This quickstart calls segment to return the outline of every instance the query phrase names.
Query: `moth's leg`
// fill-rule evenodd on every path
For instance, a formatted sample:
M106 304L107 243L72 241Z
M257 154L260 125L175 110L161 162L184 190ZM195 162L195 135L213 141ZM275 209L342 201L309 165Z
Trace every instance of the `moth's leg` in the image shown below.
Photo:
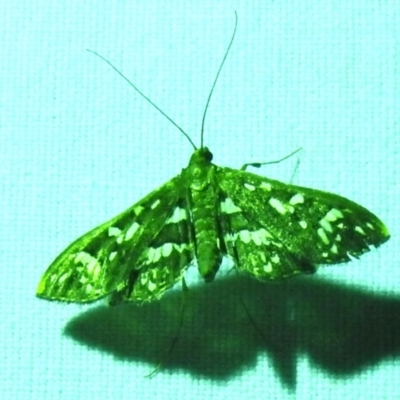
M278 160L265 162L257 163L247 163L242 166L240 170L246 170L247 167L250 166L254 167L259 168L264 165L272 164L276 164L281 162L289 158L295 154L302 150L302 148L298 148L298 149L294 151L288 155Z
M179 338L179 335L181 331L182 327L184 323L184 319L186 308L188 298L189 290L184 277L182 277L182 294L181 313L179 321L179 325L176 334L173 339L169 348L164 357L164 360L160 361L153 371L145 376L146 377L150 378L158 374L158 373L162 368L164 364L168 359Z
M291 184L293 184L293 181L295 176L298 171L300 162L300 159L298 158L294 169L290 179L289 182Z

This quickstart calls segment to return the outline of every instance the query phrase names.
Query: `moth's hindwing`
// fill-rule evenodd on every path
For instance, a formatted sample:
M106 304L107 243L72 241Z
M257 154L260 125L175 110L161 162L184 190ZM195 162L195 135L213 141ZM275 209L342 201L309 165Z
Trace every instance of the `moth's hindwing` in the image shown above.
M44 274L38 286L37 295L45 299L81 303L94 301L114 292L113 302L124 300L148 301L160 297L162 293L180 279L184 270L192 259L192 251L188 236L187 221L180 212L179 202L180 188L178 176L151 193L129 209L79 238L57 257Z
M219 186L225 197L222 207L222 214L224 222L224 240L226 244L227 252L240 270L246 271L261 279L270 279L286 277L303 272L314 272L317 264L334 264L350 261L350 256L357 257L369 250L371 245L377 247L389 239L389 233L385 225L372 213L360 205L338 195L288 184L258 176L249 172L217 167L216 173Z

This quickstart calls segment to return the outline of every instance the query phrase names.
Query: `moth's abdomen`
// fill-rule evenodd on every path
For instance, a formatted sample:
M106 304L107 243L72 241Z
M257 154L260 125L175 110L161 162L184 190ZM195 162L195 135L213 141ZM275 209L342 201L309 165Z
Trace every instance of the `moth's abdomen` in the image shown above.
M195 238L195 249L199 272L204 279L208 282L212 281L222 262L222 255L220 247L219 233L218 216L216 202L217 197L214 186L210 185L200 191L192 190L192 214Z

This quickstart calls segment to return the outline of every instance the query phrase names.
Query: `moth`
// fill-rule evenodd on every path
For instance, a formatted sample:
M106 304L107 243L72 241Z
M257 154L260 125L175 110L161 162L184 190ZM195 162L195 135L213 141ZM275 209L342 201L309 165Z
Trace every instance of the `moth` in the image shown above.
M179 174L119 215L88 232L74 242L55 259L41 279L36 294L42 299L81 303L92 302L110 295L110 305L123 301L146 302L160 299L167 290L184 278L185 271L193 264L197 264L198 271L205 282L213 282L224 257L230 258L238 270L249 274L262 281L288 277L303 273L314 273L319 265L345 263L369 251L371 246L377 247L389 239L389 232L381 220L367 209L339 195L284 183L245 171L249 165L258 166L262 164L246 164L240 170L217 166L212 163L212 153L203 144L204 120L214 88L235 36L237 19L235 29L209 95L203 116L200 149L196 147L185 132L106 59L94 52L120 74L134 89L167 118L186 136L195 149L186 168Z

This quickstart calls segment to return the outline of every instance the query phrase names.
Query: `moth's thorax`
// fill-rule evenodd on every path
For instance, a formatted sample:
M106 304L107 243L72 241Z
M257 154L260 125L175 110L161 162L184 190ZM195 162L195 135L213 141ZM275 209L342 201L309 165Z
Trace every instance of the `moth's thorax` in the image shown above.
M206 189L209 185L211 181L212 177L212 170L214 166L211 162L213 156L206 146L205 148L196 149L190 159L189 164L187 168L183 170L183 174L185 178L185 182L187 182L190 189L197 191L202 191Z

